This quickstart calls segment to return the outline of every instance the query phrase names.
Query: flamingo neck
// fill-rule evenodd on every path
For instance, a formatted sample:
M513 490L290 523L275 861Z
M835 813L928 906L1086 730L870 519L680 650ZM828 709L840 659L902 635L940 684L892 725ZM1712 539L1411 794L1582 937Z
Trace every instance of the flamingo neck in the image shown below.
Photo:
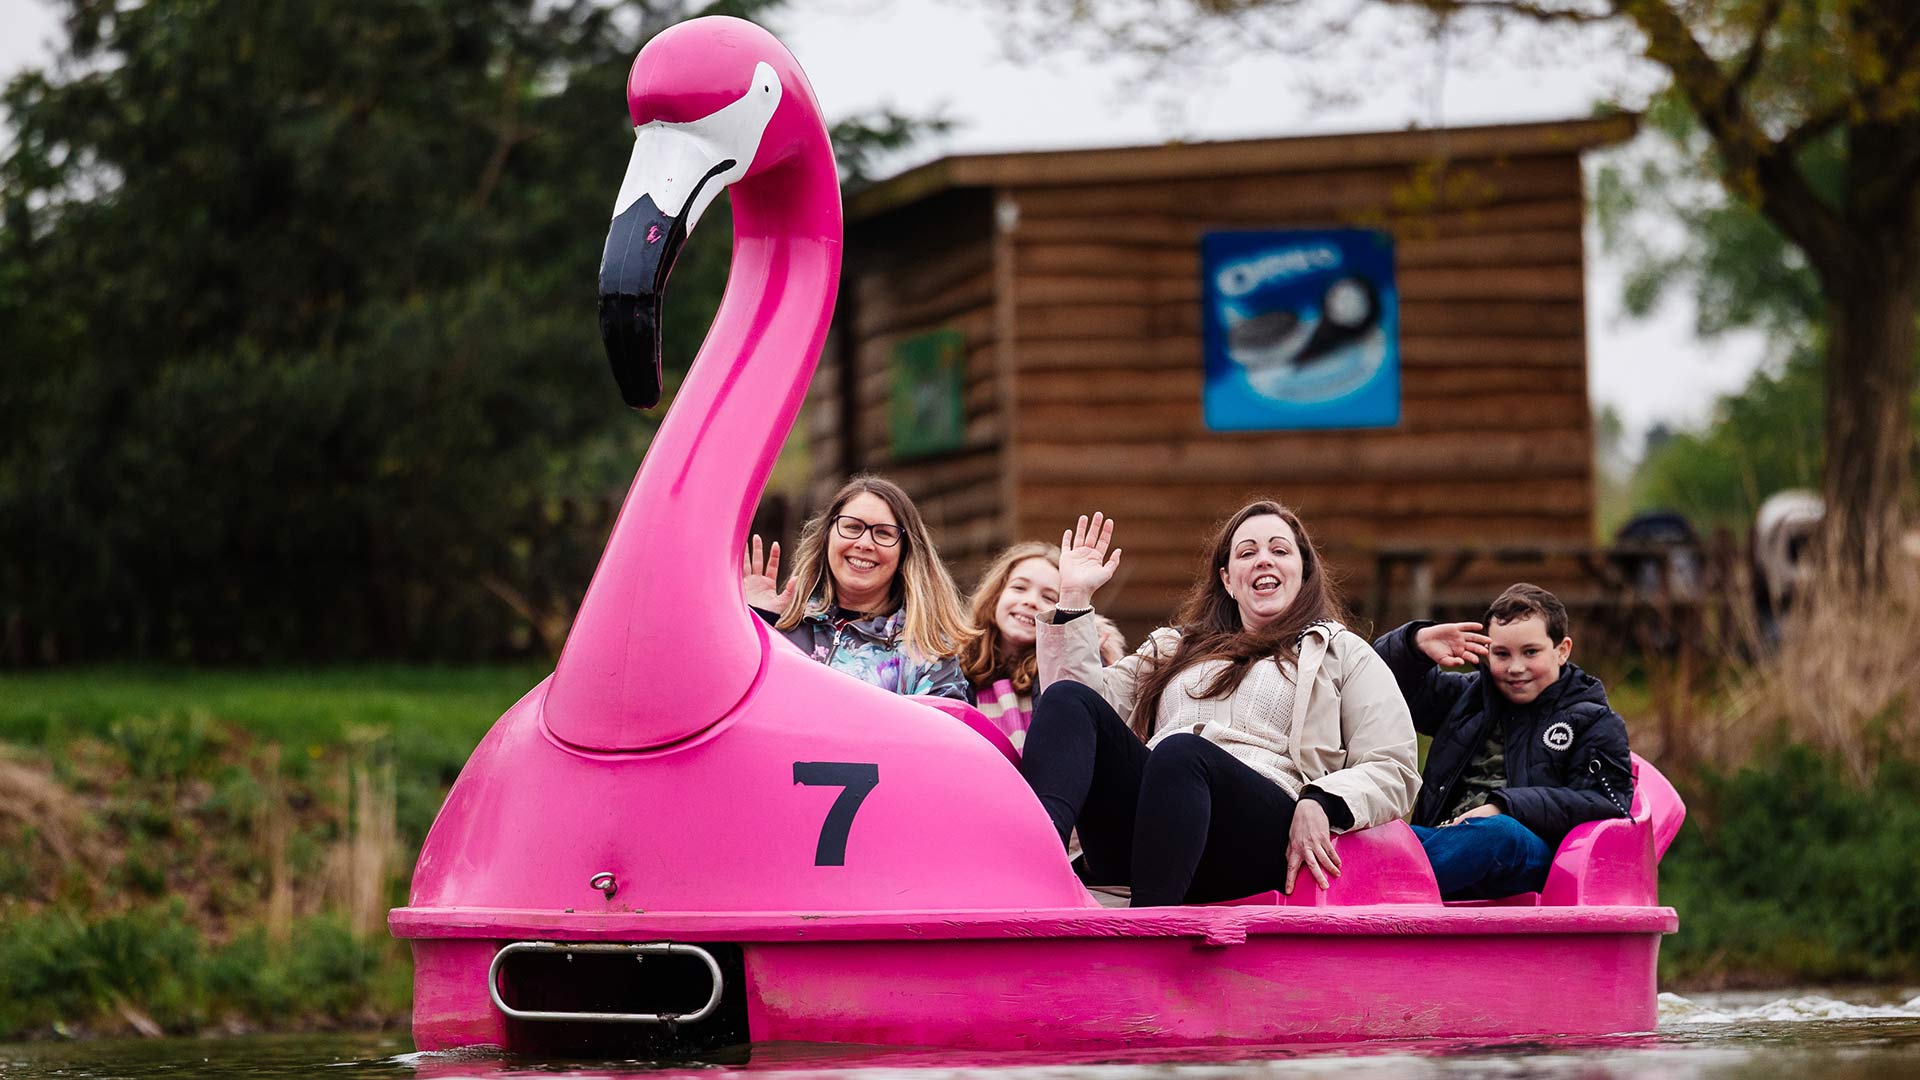
M558 662L543 711L549 730L568 743L595 750L643 749L683 740L720 720L742 700L758 674L767 645L766 630L742 601L741 576L746 531L782 444L801 407L831 320L840 269L842 234L838 181L823 130L817 150L733 187L735 238L729 282L714 324L642 463Z

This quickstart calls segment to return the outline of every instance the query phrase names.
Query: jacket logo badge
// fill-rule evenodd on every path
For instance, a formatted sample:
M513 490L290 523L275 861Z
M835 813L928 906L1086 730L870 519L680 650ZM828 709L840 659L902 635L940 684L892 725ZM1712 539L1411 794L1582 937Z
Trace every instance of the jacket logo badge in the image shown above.
M1549 749L1555 751L1564 751L1572 745L1573 739L1573 730L1569 723L1563 721L1554 723L1546 729L1542 736L1543 744Z

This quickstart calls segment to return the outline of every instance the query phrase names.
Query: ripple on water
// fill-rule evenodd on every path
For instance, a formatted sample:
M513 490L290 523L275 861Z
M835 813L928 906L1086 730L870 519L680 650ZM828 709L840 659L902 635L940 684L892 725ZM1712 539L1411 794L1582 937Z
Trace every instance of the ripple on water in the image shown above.
M1844 1001L1816 994L1811 994L1747 1003L1731 1000L1695 1001L1670 992L1658 995L1658 1022L1662 1030L1677 1025L1689 1025L1871 1020L1880 1019L1920 1019L1920 994L1900 1004Z

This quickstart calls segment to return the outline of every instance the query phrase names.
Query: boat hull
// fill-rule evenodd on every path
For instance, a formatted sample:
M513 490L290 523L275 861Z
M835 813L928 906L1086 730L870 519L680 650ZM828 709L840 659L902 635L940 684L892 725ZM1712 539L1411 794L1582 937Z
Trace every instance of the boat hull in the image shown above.
M993 1050L1084 1050L1338 1042L1365 1039L1515 1037L1628 1033L1654 1029L1658 940L1678 925L1673 909L1661 907L1518 908L1382 905L1369 908L1193 907L1135 910L980 912L573 916L523 912L409 908L394 912L393 930L412 941L416 959L415 1042L422 1051L491 1044L512 1051L528 1049L489 1000L488 968L496 952L511 941L716 943L739 947L744 961L744 1002L749 1039Z

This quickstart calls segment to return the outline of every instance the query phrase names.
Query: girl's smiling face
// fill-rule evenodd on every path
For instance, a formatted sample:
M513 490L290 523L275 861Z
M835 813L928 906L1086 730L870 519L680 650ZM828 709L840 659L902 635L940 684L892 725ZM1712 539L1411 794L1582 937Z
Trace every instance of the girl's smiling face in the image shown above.
M994 614L994 623L1006 648L1032 647L1037 637L1037 616L1042 609L1055 606L1058 602L1060 577L1058 568L1046 558L1035 556L1023 560L1014 566L997 599Z
M1271 623L1282 614L1299 593L1303 575L1303 562L1294 532L1284 519L1275 514L1262 514L1248 518L1235 531L1228 551L1227 564L1219 571L1226 590L1237 603L1242 624L1247 630L1257 630Z
M889 547L877 543L870 528L851 540L836 528L830 528L827 546L828 566L833 578L836 602L850 610L877 613L889 594L900 561L904 539ZM843 504L836 514L857 519L865 524L898 527L897 519L886 501L871 492L863 492Z

